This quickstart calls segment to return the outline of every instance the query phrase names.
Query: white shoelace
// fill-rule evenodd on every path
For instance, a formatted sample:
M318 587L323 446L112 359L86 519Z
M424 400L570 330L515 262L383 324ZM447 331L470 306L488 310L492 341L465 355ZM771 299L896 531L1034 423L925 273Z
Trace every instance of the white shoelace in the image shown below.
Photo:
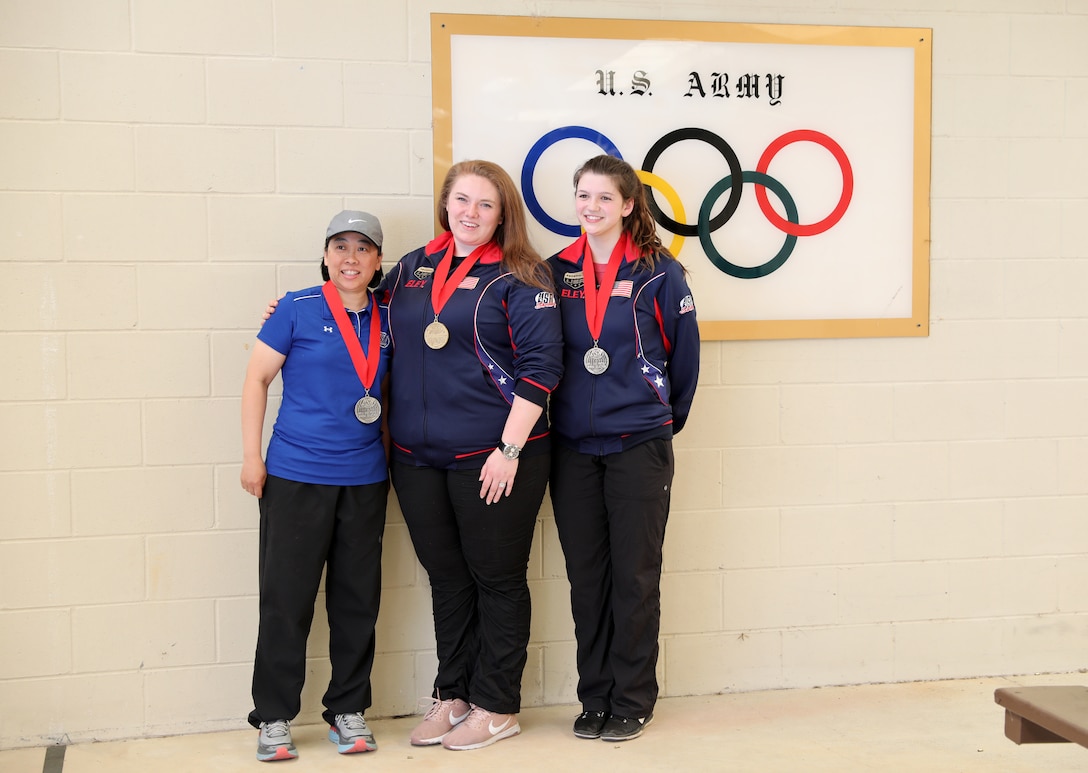
M266 738L273 739L283 737L289 735L289 721L285 720L278 720L271 722L265 723L263 727Z
M368 730L364 717L359 713L337 715L337 719L340 720L346 729L355 730Z

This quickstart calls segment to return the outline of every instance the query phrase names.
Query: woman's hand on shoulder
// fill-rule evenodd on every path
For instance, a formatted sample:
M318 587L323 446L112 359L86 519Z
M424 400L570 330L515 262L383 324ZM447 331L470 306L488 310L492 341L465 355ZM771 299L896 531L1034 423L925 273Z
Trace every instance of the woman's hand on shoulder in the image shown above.
M262 324L268 320L277 307L280 299L272 299L268 304L266 308L262 314L262 318L261 320Z

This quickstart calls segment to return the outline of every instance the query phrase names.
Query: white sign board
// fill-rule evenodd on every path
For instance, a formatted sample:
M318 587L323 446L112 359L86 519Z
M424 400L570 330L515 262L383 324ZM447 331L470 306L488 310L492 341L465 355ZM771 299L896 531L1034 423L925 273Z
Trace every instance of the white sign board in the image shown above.
M432 23L436 189L452 162L480 157L501 164L521 187L536 247L547 257L579 235L573 211L573 171L589 157L604 152L624 158L640 173L652 198L662 240L689 270L704 339L923 335L928 334L929 30L813 27L610 20L434 15Z

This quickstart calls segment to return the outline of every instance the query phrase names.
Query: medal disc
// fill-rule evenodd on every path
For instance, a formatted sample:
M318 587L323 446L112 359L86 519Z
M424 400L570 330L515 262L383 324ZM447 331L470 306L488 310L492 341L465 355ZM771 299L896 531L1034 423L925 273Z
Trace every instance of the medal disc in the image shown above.
M371 396L365 396L357 401L354 408L356 418L361 422L367 424L373 423L380 417L382 409L379 400Z
M594 375L599 375L605 372L609 366L609 357L606 351L596 346L594 346L585 353L583 360L584 366L587 371Z
M435 320L426 327L424 333L424 340L428 347L435 349L441 349L449 342L449 329L441 322Z

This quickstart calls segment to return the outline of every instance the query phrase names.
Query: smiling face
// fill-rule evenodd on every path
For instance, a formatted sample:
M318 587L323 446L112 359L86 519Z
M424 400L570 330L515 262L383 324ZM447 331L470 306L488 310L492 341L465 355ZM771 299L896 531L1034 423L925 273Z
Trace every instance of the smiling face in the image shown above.
M633 199L624 199L611 176L587 172L579 178L575 193L575 208L581 226L591 238L617 240L623 228L623 218L632 212L634 204Z
M380 264L381 256L377 247L368 239L359 233L349 231L337 234L329 239L324 256L324 261L331 279L347 305L350 299L365 298L367 286Z
M452 182L446 204L446 210L450 229L457 247L457 254L464 257L477 247L491 241L502 220L502 206L498 190L495 185L485 178L474 175L462 175Z

